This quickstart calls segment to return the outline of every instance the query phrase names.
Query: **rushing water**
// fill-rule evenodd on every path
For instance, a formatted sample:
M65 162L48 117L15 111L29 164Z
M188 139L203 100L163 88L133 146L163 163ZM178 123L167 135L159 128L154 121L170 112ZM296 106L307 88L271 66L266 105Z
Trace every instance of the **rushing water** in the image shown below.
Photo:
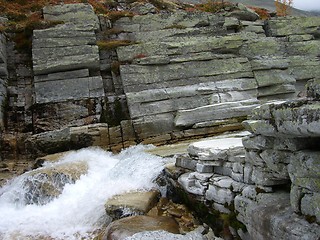
M17 200L25 190L22 187L22 183L27 174L22 175L9 183L0 189L0 239L25 239L25 236L34 236L47 236L56 239L83 239L90 236L88 234L101 226L106 220L104 205L105 201L113 195L136 189L147 190L155 187L154 181L165 165L170 159L161 158L144 152L147 147L143 146L137 146L126 149L117 155L95 148L84 149L69 153L62 157L57 164L68 162L73 163L81 161L85 161L88 166L88 172L80 177L74 184L67 183L58 197L43 205L31 204L27 205L22 202ZM47 166L52 166L54 163L47 163Z

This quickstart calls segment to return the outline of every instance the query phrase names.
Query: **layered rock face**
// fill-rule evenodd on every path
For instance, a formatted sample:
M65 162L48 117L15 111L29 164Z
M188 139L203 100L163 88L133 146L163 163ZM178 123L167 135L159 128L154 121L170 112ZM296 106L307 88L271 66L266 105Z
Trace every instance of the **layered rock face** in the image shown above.
M212 133L216 131L218 127L233 128L239 127L241 120L258 104L267 100L293 98L304 95L303 87L307 80L316 77L318 73L318 32L319 18L289 18L269 20L265 23L258 21L245 21L241 16L233 17L224 17L203 13L178 12L170 15L162 14L120 19L115 23L115 27L130 33L122 34L141 44L126 47L122 47L117 50L120 61L132 63L120 66L120 71L131 117L138 137L142 139L152 136L167 134L174 132L176 138Z
M97 145L113 150L139 143L164 143L178 141L182 139L212 135L226 131L242 129L241 123L253 109L261 103L269 100L293 98L305 95L303 87L307 80L315 78L319 73L318 65L319 45L318 36L319 18L278 18L265 21L258 20L258 15L240 4L233 12L217 15L201 12L190 12L177 10L156 12L150 5L137 4L131 10L139 14L129 17L124 17L112 22L105 16L95 14L91 6L87 4L67 4L46 7L43 11L44 19L62 23L52 28L34 31L32 46L32 72L13 50L13 44L7 44L10 75L8 125L9 130L15 132L24 132L16 141L18 146L24 146L24 141L28 136L27 149L34 153L53 152L86 146ZM97 41L116 44L124 40L129 46L103 48ZM8 152L15 151L9 142ZM54 141L64 142L51 145ZM10 139L18 138L13 134ZM60 141L61 134L65 136Z

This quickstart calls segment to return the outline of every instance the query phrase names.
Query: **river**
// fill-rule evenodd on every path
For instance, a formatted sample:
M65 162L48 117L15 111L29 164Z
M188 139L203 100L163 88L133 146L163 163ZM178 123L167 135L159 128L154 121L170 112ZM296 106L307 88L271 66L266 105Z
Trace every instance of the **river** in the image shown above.
M0 210L1 214L0 223L0 239L32 239L43 236L55 239L92 239L92 232L99 228L108 221L104 208L104 204L106 200L114 195L133 190L148 190L156 187L154 181L164 167L164 165L173 159L159 157L146 153L145 150L152 147L140 146L135 146L127 149L116 155L98 148L91 148L70 152L63 156L58 162L52 163L45 163L43 169L48 168L60 164L85 162L88 167L87 173L82 175L74 184L67 183L59 196L41 204L28 204L23 200L23 196L26 192L23 183L28 176L30 179L30 173L26 173L14 179L0 189Z

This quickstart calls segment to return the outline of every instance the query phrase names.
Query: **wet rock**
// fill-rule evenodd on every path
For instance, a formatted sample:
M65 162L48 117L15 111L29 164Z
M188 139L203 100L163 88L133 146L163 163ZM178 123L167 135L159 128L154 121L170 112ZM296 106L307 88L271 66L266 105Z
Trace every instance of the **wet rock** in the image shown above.
M23 188L25 192L22 200L26 204L34 204L41 205L46 204L50 201L56 197L60 195L65 185L69 183L73 183L80 178L80 176L86 173L88 168L87 164L84 162L79 162L75 163L64 163L53 165L50 167L42 168L26 173L21 183Z
M165 217L137 216L133 216L124 218L111 223L107 228L101 240L122 240L135 234L135 233L147 231L153 231L162 230L173 233L178 234L179 232L179 226L173 218L169 217Z
M150 191L148 192L132 192L126 193L119 195L114 196L105 203L105 209L107 214L114 220L115 220L129 216L136 215L142 215L147 213L150 209L154 207L158 200L159 196L159 191Z

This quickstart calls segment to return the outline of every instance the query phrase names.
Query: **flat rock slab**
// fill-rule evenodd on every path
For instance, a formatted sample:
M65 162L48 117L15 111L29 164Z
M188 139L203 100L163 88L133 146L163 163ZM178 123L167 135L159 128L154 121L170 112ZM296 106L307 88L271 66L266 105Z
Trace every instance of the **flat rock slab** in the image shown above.
M138 232L153 231L162 230L173 233L178 234L179 232L179 226L173 218L169 217L164 217L136 216L132 216L130 217L124 218L113 222L109 225L104 234L101 240L121 240L131 236Z
M113 219L118 219L132 215L137 215L146 214L151 208L155 206L158 200L160 192L156 190L146 192L132 192L126 193L119 195L114 196L105 203L105 209L108 215Z
M243 147L242 141L242 137L248 135L248 132L242 132L243 134L242 136L234 137L227 136L224 138L208 140L201 141L193 143L189 145L188 150L189 155L193 156L200 160L224 160L226 159L228 154L226 153L229 151L242 149Z

